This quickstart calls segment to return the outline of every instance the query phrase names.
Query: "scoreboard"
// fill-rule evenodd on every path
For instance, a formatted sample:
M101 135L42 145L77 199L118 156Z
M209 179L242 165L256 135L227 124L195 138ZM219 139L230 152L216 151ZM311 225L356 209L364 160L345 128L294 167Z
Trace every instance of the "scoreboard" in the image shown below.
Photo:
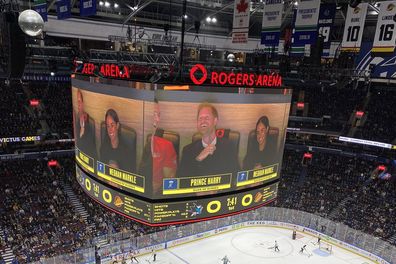
M257 188L249 191L240 192L235 194L224 195L212 198L195 199L183 201L172 201L153 203L123 193L113 188L108 187L89 176L77 166L77 180L85 192L92 198L101 204L114 211L123 215L145 223L149 223L153 225L186 222L212 218L221 215L228 215L256 208L264 205L272 201L276 198L278 186L278 182L273 183L264 187Z
M232 214L262 206L276 198L291 98L290 90L285 89L262 91L258 94L242 94L205 92L152 90L152 84L133 82L127 82L124 86L89 82L73 78L72 85L74 129L76 143L75 157L78 182L87 194L101 204L112 210L147 224L158 225L212 218Z

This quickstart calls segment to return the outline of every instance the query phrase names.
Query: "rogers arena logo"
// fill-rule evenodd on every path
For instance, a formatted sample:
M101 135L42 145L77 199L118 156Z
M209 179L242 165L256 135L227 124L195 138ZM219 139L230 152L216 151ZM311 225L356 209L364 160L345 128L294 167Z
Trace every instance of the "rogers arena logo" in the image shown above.
M197 64L193 66L190 71L190 78L194 84L199 85L203 84L206 81L207 77L207 71L205 67L201 64ZM199 79L198 80L195 76L195 72L196 74L197 70L200 70L203 76Z
M210 84L229 85L233 85L255 87L282 87L282 77L276 74L274 75L261 74L247 73L234 73L218 72L214 71L210 73ZM207 70L204 65L200 64L196 64L191 68L190 73L190 78L193 83L197 85L201 85L207 80L208 76ZM203 76L197 80L196 74L199 70Z

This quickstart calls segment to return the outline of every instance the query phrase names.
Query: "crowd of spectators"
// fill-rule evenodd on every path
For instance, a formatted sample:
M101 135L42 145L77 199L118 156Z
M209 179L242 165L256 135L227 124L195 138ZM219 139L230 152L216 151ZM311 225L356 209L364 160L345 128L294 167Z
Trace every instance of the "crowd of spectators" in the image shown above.
M367 116L364 126L360 129L356 135L357 137L365 139L389 143L396 139L396 133L395 135L396 127L396 120L394 108L394 103L396 100L396 90L390 90L384 89L380 88L371 88L370 100L365 112Z
M394 205L396 204L396 197L395 184L390 181L386 181L379 179L375 179L366 186L362 187L358 192L354 193L352 199L348 200L342 207L339 214L336 216L336 220L346 223L346 224L364 232L370 234L387 239L396 234L396 209Z
M58 159L60 166L56 168L49 168L45 160L31 160L9 161L0 163L0 192L6 194L0 197L0 224L5 233L4 240L0 240L0 249L10 245L19 263L27 262L71 252L91 245L94 237L121 232L126 232L136 237L161 230L161 228L148 227L109 211L91 200L83 191L75 179L74 161L72 157ZM303 160L304 151L285 149L279 195L276 206L302 210L340 221L354 228L386 239L395 234L396 212L392 205L396 203L395 183L372 179L371 174L375 166L374 162L359 158L319 152L314 152L311 161ZM86 220L77 213L64 189L64 185L69 185L88 213ZM332 211L339 206L338 214L332 215ZM340 202L348 198L345 203Z
M327 216L339 203L345 196L346 192L350 194L354 193L364 181L370 177L370 171L373 167L370 162L352 157L347 157L334 154L314 152L311 161L306 161L308 164L303 165L303 156L304 152L298 152L291 150L285 151L281 187L278 204L283 207L292 208L296 208L323 216Z
M70 83L68 82L31 82L29 87L35 97L39 99L41 103L44 110L42 116L46 121L50 129L50 133L54 133L58 134L60 138L73 138L72 107L72 99Z
M367 88L363 86L356 88L351 83L340 87L336 85L329 86L324 84L305 87L304 84L300 84L293 86L293 102L304 102L305 106L308 110L305 116L315 118L321 118L322 120L319 124L316 122L295 122L291 125L294 127L317 128L328 130L334 130L341 131L345 128L354 110L360 109L361 106L367 93Z
M37 135L37 131L40 127L38 119L35 118L34 115L29 114L28 109L28 101L23 91L22 85L19 83L12 83L8 85L4 84L4 82L0 82L1 95L0 100L0 119L3 124L0 131L0 137L9 137L28 136Z
M6 244L11 248L19 263L29 262L38 260L42 257L47 257L67 253L81 248L85 242L91 235L80 215L76 214L68 198L62 188L60 183L61 179L59 175L53 174L46 165L46 160L23 160L19 161L9 161L0 163L0 193L5 194L0 197L0 224L4 232L4 239Z
M279 195L276 206L302 210L325 217L330 217L333 221L341 222L355 229L363 231L381 238L387 239L396 234L396 211L393 205L396 203L396 184L392 181L377 179L373 173L376 166L375 162L359 158L327 153L314 152L311 161L303 164L303 151L290 150L286 149L284 154L282 176L280 184Z

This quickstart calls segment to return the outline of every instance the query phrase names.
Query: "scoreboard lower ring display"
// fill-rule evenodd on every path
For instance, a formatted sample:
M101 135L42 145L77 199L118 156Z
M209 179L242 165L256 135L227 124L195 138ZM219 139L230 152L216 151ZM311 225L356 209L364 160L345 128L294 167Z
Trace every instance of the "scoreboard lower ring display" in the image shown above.
M264 205L274 200L277 196L278 182L251 190L233 194L226 194L210 198L196 199L186 201L168 202L151 203L135 197L124 194L113 188L104 185L88 175L77 166L76 171L77 181L86 193L97 202L118 213L143 223L154 226L187 222L191 222L226 216L254 209Z

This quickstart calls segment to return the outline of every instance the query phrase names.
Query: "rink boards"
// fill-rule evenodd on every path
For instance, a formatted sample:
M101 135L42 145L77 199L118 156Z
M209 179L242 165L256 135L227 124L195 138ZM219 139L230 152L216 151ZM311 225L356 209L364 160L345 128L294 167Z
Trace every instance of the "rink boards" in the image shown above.
M297 225L287 223L272 221L248 221L231 225L192 235L161 243L137 250L137 255L141 258L146 258L154 249L158 252L164 249L172 249L172 248L191 243L198 242L205 239L209 240L211 238L228 233L233 233L233 231L242 231L246 232L260 230L256 228L264 227L288 230L288 232L282 235L285 237L289 234L291 239L292 230L296 230L299 235L302 236L309 237L310 241L314 240L320 235L322 240L337 247L341 248L351 253L371 262L385 264L390 264L386 261L376 255L354 246L321 233L309 228ZM110 258L102 259L103 263L112 263ZM183 261L176 263L191 263L183 260ZM362 264L367 262L358 262ZM174 263L173 261L168 263Z

